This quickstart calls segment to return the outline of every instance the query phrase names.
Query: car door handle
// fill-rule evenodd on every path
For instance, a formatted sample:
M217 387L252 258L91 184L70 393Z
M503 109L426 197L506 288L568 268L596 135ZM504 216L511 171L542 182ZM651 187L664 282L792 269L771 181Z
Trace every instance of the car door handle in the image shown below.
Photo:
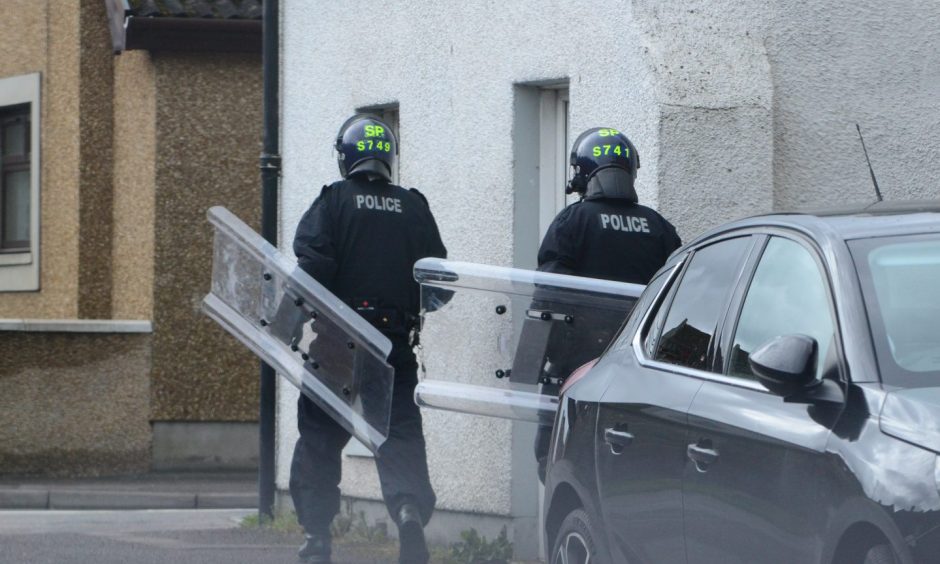
M719 456L718 450L711 447L711 442L706 440L706 442L695 443L687 445L687 457L695 464L696 468L699 472L706 472L708 466L716 462Z
M604 430L604 440L609 446L612 454L617 455L621 454L624 448L632 443L635 436L625 430L611 427Z

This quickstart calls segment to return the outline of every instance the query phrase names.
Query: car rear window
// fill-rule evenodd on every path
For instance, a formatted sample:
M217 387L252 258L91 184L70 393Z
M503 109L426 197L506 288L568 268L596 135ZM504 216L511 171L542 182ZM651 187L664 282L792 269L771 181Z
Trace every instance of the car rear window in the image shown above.
M889 237L852 241L850 246L860 278L877 356L883 379L891 384L909 387L940 386L940 235Z
M665 319L661 322L666 309L660 309L647 342L648 351L655 351L654 360L701 370L708 370L709 347L714 335L719 317L727 307L729 297L738 277L750 243L750 237L739 237L722 241L696 250L675 291Z

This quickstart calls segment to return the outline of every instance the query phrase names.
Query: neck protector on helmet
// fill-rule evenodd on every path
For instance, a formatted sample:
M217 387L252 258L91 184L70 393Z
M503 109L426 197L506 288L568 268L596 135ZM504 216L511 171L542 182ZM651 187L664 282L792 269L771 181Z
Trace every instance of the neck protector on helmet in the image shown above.
M638 196L635 190L633 174L619 167L606 167L595 171L588 181L584 199L606 198L623 199L633 203L638 203Z

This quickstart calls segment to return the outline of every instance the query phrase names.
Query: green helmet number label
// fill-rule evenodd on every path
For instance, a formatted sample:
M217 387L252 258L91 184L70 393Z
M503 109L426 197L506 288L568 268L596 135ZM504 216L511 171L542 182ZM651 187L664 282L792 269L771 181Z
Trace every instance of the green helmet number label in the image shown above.
M592 152L593 156L598 157L612 154L618 156L630 157L630 148L621 144L603 144L601 145L597 145L592 148ZM608 130L601 130L602 132Z
M378 125L365 125L364 129L366 137L385 137L385 127Z
M357 142L356 146L358 152L373 151L380 151L390 153L391 151L391 143L388 141L365 139Z

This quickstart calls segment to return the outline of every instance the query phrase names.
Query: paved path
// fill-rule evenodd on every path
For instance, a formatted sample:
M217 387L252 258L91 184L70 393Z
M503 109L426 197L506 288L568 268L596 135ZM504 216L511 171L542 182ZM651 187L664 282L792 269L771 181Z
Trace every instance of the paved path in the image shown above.
M69 511L49 510L16 510L0 511L0 564L253 564L296 563L296 548L301 540L296 536L265 530L240 528L240 521L254 510L218 510ZM382 564L395 561L393 547L371 547L339 544L336 548L334 562L339 563Z

